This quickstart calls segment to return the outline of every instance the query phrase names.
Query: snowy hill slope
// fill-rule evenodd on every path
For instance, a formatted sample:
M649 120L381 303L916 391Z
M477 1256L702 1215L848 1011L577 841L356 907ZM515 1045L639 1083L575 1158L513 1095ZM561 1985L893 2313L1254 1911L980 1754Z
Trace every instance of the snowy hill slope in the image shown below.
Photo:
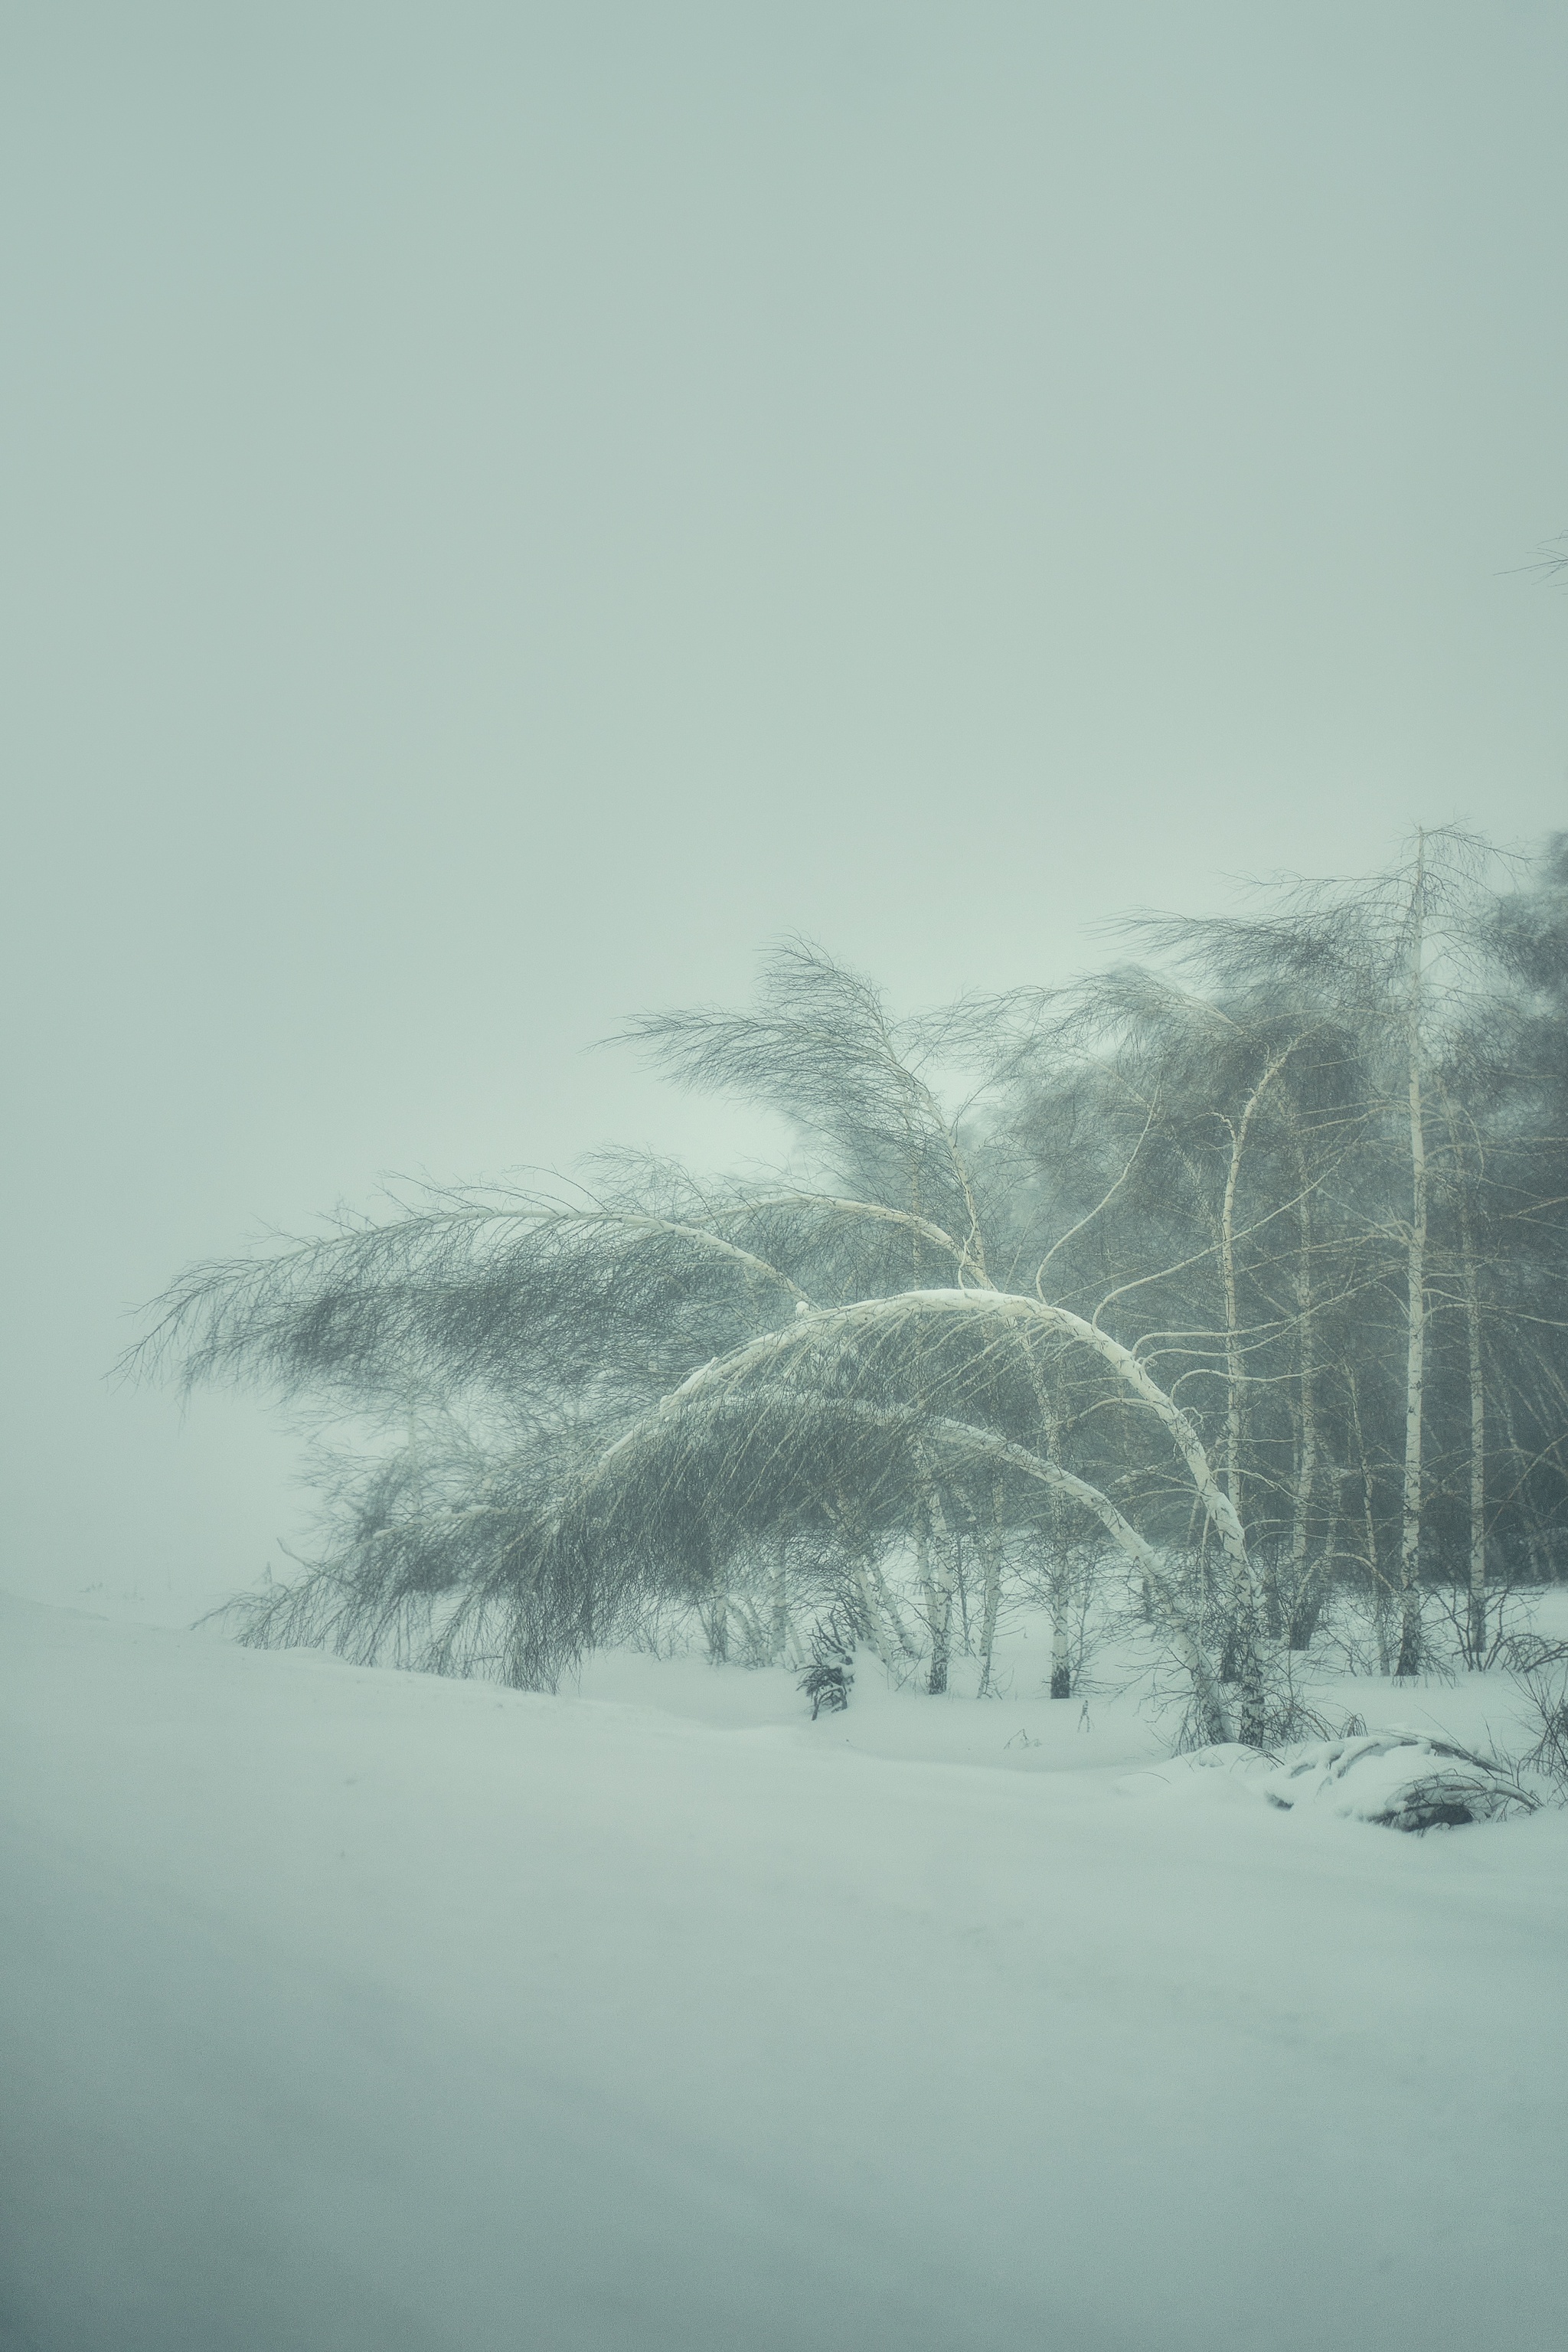
M1563 2215L1568 1818L1556 1813L1421 1838L1271 1811L1226 1780L1148 1803L1115 1789L1152 1744L1141 1730L1006 1750L1007 1709L891 1699L811 1726L781 1679L607 1660L584 1683L622 1696L539 1698L6 1603L0 1609L5 2073L2 2344L27 2352L1187 2352L1554 2348L1568 2339Z

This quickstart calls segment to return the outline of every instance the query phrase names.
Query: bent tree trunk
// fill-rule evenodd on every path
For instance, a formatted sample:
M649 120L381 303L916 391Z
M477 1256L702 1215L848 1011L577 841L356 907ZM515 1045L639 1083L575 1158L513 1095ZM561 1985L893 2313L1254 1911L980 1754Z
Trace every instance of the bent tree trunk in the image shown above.
M1152 1620L1189 1676L1197 1723L1206 1741L1222 1742L1236 1739L1238 1731L1216 1671L1153 1549L1102 1492L1057 1465L990 1433L950 1421L935 1423L931 1433L934 1443L951 1445L972 1458L984 1457L1040 1483L1089 1512L1099 1520L1139 1578L1148 1600Z
M1267 1726L1256 1582L1239 1519L1188 1416L1157 1383L1132 1349L1074 1311L1029 1297L988 1287L918 1290L825 1308L798 1305L790 1324L761 1335L689 1376L649 1417L629 1431L602 1457L598 1475L610 1471L617 1457L660 1440L675 1416L759 1378L776 1376L830 1344L835 1337L928 1318L980 1317L1045 1328L1072 1339L1097 1354L1131 1394L1159 1422L1180 1454L1205 1517L1217 1537L1226 1566L1239 1718L1236 1731L1213 1734L1261 1747ZM1194 1675L1195 1694L1207 1663L1163 1574L1158 1577L1163 1615L1180 1632L1172 1643ZM1199 1695L1199 1714L1217 1721L1208 1697ZM1152 1549L1139 1537L1142 1559L1157 1570ZM1135 1532L1116 1514L1123 1536ZM1089 1505L1114 1534L1098 1503Z
M1231 1741L1238 1729L1214 1664L1157 1553L1103 1492L1057 1464L989 1431L943 1416L928 1423L921 1442L959 1460L990 1466L994 1473L1010 1471L1044 1486L1054 1495L1074 1503L1099 1520L1140 1581L1152 1622L1189 1676L1197 1723L1207 1741ZM869 1418L889 1418L881 1409L868 1405L857 1408Z

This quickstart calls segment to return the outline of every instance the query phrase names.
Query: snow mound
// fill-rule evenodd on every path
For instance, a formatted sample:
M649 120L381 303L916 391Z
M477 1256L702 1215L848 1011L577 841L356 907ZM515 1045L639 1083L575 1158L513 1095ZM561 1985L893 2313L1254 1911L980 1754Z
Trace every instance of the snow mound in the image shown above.
M1396 1729L1308 1744L1296 1748L1258 1784L1268 1803L1285 1811L1317 1803L1340 1816L1405 1831L1468 1824L1535 1810L1536 1801L1506 1770L1465 1749L1424 1734Z
M1451 1743L1418 1731L1396 1727L1299 1745L1272 1755L1236 1743L1215 1743L1127 1776L1115 1785L1124 1796L1178 1795L1200 1800L1257 1794L1280 1811L1312 1805L1343 1818L1413 1832L1491 1820L1536 1810L1536 1801L1506 1769Z

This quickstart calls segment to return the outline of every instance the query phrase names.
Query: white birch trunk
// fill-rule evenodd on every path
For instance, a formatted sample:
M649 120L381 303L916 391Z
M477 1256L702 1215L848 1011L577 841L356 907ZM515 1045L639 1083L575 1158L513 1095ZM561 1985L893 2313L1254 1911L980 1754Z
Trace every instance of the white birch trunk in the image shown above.
M1065 1601L1058 1594L1055 1600L1053 1613L1052 1654L1050 1694L1051 1699L1064 1699L1071 1696L1071 1676L1068 1637L1065 1616ZM1146 1606L1149 1602L1146 1585L1144 1591Z
M1422 1644L1421 1595L1419 1580L1423 1483L1424 1391L1426 1340L1426 1261L1427 1233L1427 1177L1423 1100L1422 984L1424 856L1419 845L1411 902L1411 939L1406 1032L1412 1213L1407 1254L1407 1354L1405 1392L1405 1433L1399 1581L1400 1598L1399 1647L1394 1670L1396 1677L1413 1676L1420 1670Z
M944 1695L948 1689L951 1661L952 1609L956 1579L953 1546L935 1486L931 1488L928 1509L921 1512L921 1542L926 1545L928 1511L930 1529L935 1538L935 1570L931 1570L929 1548L922 1561L922 1580L927 1596L931 1644L928 1690L931 1695Z
M1241 1524L1194 1426L1181 1407L1158 1385L1133 1350L1072 1310L1026 1296L987 1288L924 1290L858 1302L845 1307L813 1308L799 1301L791 1324L754 1339L689 1376L658 1407L605 1452L593 1478L610 1476L621 1459L639 1448L659 1443L671 1415L784 1366L803 1349L816 1347L832 1328L860 1329L928 1316L976 1315L1043 1327L1072 1339L1096 1353L1163 1426L1181 1454L1207 1521L1217 1535L1230 1581L1237 1644L1241 1738L1252 1746L1264 1744L1266 1717L1257 1622L1257 1588ZM1173 1647L1192 1674L1201 1719L1210 1727L1231 1719L1206 1657L1146 1542L1115 1512L1118 1543L1135 1547L1141 1568L1150 1578L1156 1615L1168 1628ZM1101 1496L1089 1504L1109 1528L1111 1506ZM1054 1472L1068 1491L1096 1494L1064 1472ZM1208 1730L1214 1739L1235 1736L1229 1727Z
M1310 1513L1316 1480L1318 1454L1315 1344L1311 1258L1312 1236L1310 1197L1304 1188L1300 1210L1300 1249L1295 1287L1298 1311L1298 1369L1300 1423L1300 1441L1293 1499L1290 1560L1291 1647L1306 1646L1295 1640L1305 1585Z
M864 1620L870 1629L871 1637L880 1663L890 1675L895 1671L895 1658L886 1616L881 1604L871 1566L864 1551L858 1549L852 1553L854 1573Z
M931 1423L925 1434L933 1444L952 1446L964 1456L987 1460L1038 1482L1081 1506L1098 1518L1140 1580L1153 1622L1190 1676L1198 1719L1209 1741L1228 1741L1238 1736L1222 1685L1202 1642L1189 1621L1179 1593L1173 1587L1157 1553L1103 1492L1055 1464L987 1431L944 1418Z
M1487 1642L1486 1475L1486 1410L1479 1276L1468 1208L1460 1204L1470 1412L1469 1446L1469 1562L1467 1649L1468 1665L1477 1671L1486 1664Z
M1238 1522L1244 1525L1243 1469L1245 1438L1245 1370L1240 1345L1236 1247L1236 1203L1243 1161L1252 1125L1264 1092L1283 1066L1295 1043L1271 1058L1246 1102L1239 1121L1230 1128L1232 1143L1221 1207L1220 1246L1226 1356L1226 1430L1224 1470L1225 1486ZM1266 1614L1270 1631L1276 1631L1279 1610L1274 1577L1266 1567L1264 1573ZM1243 1635L1243 1646L1257 1640L1255 1628ZM1256 1601L1249 1604L1255 1617Z
M1239 1349L1235 1247L1235 1202L1247 1129L1256 1099L1248 1102L1239 1129L1232 1129L1232 1147L1222 1203L1221 1223L1221 1262L1226 1335L1226 1429L1223 1474L1228 1496L1241 1517L1242 1439L1242 1368Z
M984 1580L980 1648L981 1664L977 1696L990 1696L994 1645L999 1610L1005 1534L1003 1482L999 1475L994 1482L993 1526L984 1556Z
M915 1660L920 1656L919 1645L905 1625L895 1598L888 1586L878 1560L873 1557L869 1565L869 1580L882 1615L900 1651L906 1660Z

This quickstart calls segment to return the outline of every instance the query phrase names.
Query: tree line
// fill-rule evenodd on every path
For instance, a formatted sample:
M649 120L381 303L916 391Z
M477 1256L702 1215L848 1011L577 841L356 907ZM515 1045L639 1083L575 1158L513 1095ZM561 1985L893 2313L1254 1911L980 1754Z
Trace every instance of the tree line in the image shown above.
M662 1611L697 1619L714 1656L804 1664L813 1622L941 1693L963 1649L984 1694L1004 1617L1025 1601L1051 1618L1053 1696L1070 1692L1083 1610L1110 1593L1182 1682L1193 1737L1265 1743L1291 1726L1296 1663L1352 1614L1382 1672L1408 1677L1445 1649L1473 1668L1495 1655L1510 1590L1562 1575L1568 1439L1568 835L1521 864L1453 827L1420 833L1391 869L1365 878L1276 882L1233 918L1132 917L1121 928L1125 957L1069 988L1016 991L898 1020L870 981L802 941L770 957L752 1005L658 1014L626 1033L674 1079L782 1113L798 1143L783 1176L712 1179L634 1153L604 1157L571 1187L420 1192L393 1211L186 1274L160 1302L138 1362L177 1363L184 1380L250 1379L321 1412L322 1544L300 1575L234 1604L242 1639L301 1643L547 1688L592 1644L633 1637Z

